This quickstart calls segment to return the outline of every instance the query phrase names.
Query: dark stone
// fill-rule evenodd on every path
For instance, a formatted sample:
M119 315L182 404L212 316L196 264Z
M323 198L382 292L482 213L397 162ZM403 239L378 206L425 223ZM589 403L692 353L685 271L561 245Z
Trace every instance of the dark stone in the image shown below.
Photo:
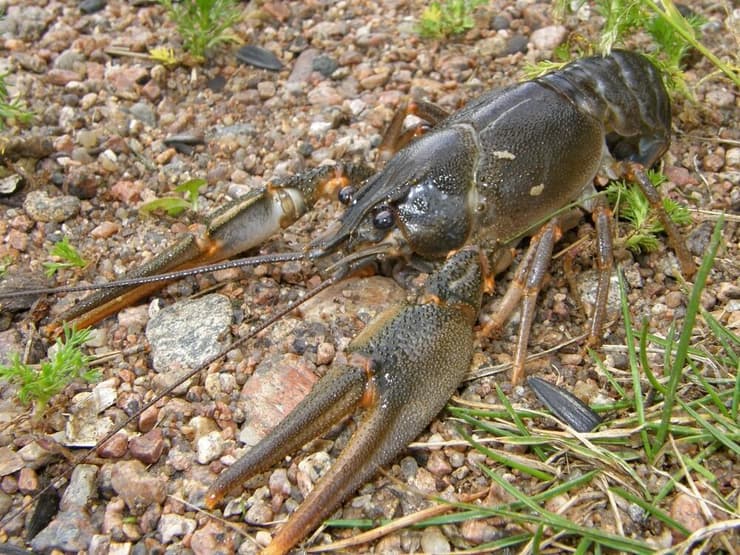
M515 35L511 36L507 43L506 48L506 54L525 53L528 51L528 38L520 34Z
M237 50L236 57L240 62L260 68L272 71L279 71L284 68L282 62L271 52L257 46L251 45L245 45Z
M558 419L579 432L585 433L591 431L599 425L602 421L600 417L587 405L568 391L545 380L535 377L531 377L526 381L537 397Z
M312 64L312 69L318 72L325 77L330 77L338 67L338 63L332 58L328 56L324 55L320 55L313 59Z
M221 75L218 75L207 81L206 86L213 92L222 92L226 85L226 81L225 77Z
M509 20L506 16L498 15L492 18L491 23L491 28L495 30L504 30L509 28L510 24Z
M107 5L107 0L82 0L79 5L80 11L86 14L89 14L97 12L103 9Z
M59 506L60 496L55 488L49 488L42 491L38 498L35 510L27 526L27 539L32 539L51 522L52 518L57 514Z
M707 221L695 227L689 234L686 241L688 250L694 255L700 257L706 254L713 230L713 223Z

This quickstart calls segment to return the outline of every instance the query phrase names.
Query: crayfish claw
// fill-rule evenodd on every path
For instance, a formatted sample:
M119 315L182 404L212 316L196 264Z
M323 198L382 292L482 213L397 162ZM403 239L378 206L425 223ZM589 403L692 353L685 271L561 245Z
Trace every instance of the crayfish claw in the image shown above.
M377 472L378 468L389 463L415 438L419 435L450 398L469 369L473 353L473 327L481 302L484 287L483 266L478 248L469 248L453 254L439 271L429 277L423 302L389 309L368 325L349 346L348 351L363 364L333 369L281 424L246 455L225 472L207 492L207 507L214 507L235 484L265 469L359 405L366 410L348 445L330 469L277 534L263 553L285 553L324 520L350 495Z
M267 470L284 458L321 433L325 432L331 425L353 411L364 395L366 377L363 367L333 366L314 388L276 428L245 455L221 474L207 492L205 504L208 509L213 509L220 503L228 492L252 477Z

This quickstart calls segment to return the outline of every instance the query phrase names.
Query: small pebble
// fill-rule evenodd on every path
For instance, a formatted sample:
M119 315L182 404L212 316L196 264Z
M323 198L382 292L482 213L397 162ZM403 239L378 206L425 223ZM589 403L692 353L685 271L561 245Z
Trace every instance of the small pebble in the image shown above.
M510 20L506 17L502 15L497 15L492 18L491 22L490 27L495 30L501 30L508 29L510 25Z
M485 521L478 519L470 519L463 522L460 528L461 533L463 538L474 545L490 542L496 540L500 535L499 530Z
M190 547L195 555L212 555L218 553L233 553L235 550L234 540L235 532L226 527L226 524L209 519L205 525L192 533L190 541Z
M111 485L113 489L124 501L133 515L141 515L151 504L164 502L166 495L166 478L152 473L138 460L128 460L113 463L111 474Z
M157 422L159 415L159 410L156 406L152 406L141 412L143 413L139 416L138 425L139 432L146 433L152 430L154 426Z
M94 493L96 480L99 470L96 465L88 464L81 464L75 467L70 478L69 484L65 490L61 500L60 507L62 511L69 511L78 510L85 506Z
M549 51L553 50L563 42L568 32L564 26L560 25L551 25L549 26L543 27L532 32L530 39L533 45L537 50L544 51Z
M740 147L735 147L727 150L725 154L725 165L728 170L732 170L737 171L740 167Z
M19 474L18 481L18 490L25 494L32 494L39 490L39 479L37 474L32 468L22 468Z
M717 296L718 300L725 302L736 299L740 299L740 285L730 282L721 282L718 287Z
M723 87L721 88L715 88L706 93L705 99L708 104L717 108L729 108L735 105L735 94Z
M685 527L690 532L694 532L706 526L706 521L698 501L691 496L685 493L678 493L673 499L670 508L670 516ZM678 532L674 532L677 537L682 537Z
M104 9L107 3L107 0L82 0L79 4L79 8L82 13L88 14L95 13Z
M196 299L180 301L160 311L146 324L146 337L152 347L153 366L159 372L166 372L173 368L194 368L221 350L228 340L229 327L233 318L233 312L230 300L225 296L218 294L210 294Z
M142 435L130 439L129 444L129 448L131 455L135 458L148 465L157 462L163 453L165 445L163 434L160 429L154 429Z
M163 514L159 520L157 531L161 535L163 544L168 544L176 537L183 537L192 533L196 529L197 523L195 519L189 518L176 514Z
M260 98L264 100L271 98L276 95L277 89L275 83L271 81L263 81L257 84L257 88Z
M121 458L126 452L128 448L128 438L124 431L120 431L107 441L105 444L98 448L97 455L103 458Z
M320 342L317 348L316 359L316 365L330 365L334 359L336 353L335 348L333 344L329 342Z
M112 150L108 149L100 154L98 158L102 168L109 172L115 172L118 168L117 160L117 156Z
M721 170L724 165L725 159L724 155L719 153L710 153L703 158L702 163L704 170L713 172L717 172Z
M450 553L450 544L448 540L437 526L430 526L425 528L422 534L421 542L422 552L432 555Z
M99 239L103 239L108 238L114 235L120 231L120 226L117 222L105 221L99 224L91 230L90 235L94 238Z
M35 190L29 192L23 204L24 209L30 218L38 222L54 222L61 223L73 217L79 212L80 206L80 199L70 195L51 197L43 190Z
M672 291L666 295L666 306L674 309L682 305L684 297L680 291Z
M197 454L196 459L198 463L204 465L219 458L223 452L225 445L221 433L218 431L213 431L199 438L196 443Z
M0 178L0 195L11 195L17 191L23 186L24 180L22 176L18 174L12 174L2 178Z
M64 86L74 81L78 81L80 79L80 75L76 71L61 69L52 69L47 72L47 79L50 84L60 86Z
M506 49L505 50L506 54L527 53L528 49L528 39L523 35L519 34L515 34L510 37L506 45Z
M330 77L338 67L338 63L332 58L328 56L324 55L319 55L313 59L312 64L312 69L320 73L325 77Z

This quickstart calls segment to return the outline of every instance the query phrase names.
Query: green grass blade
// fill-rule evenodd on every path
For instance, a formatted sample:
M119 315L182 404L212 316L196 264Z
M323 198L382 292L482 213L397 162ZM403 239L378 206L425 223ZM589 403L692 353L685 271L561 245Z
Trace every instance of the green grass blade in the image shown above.
M483 472L500 487L529 509L532 513L517 513L509 511L492 509L492 513L509 518L516 522L527 522L547 525L555 530L589 539L594 543L601 544L606 547L620 551L642 555L653 553L654 549L644 542L604 532L597 529L581 526L560 515L551 512L541 507L530 497L524 494L493 471L479 464Z
M634 408L637 416L638 424L641 428L640 435L643 446L648 457L648 459L652 459L652 450L647 432L645 429L645 410L643 400L641 382L641 377L637 354L635 348L635 340L632 331L631 317L624 280L621 269L617 272L620 295L620 301L625 331L625 342L627 346L628 356L632 379Z
M515 425L522 436L529 436L531 435L522 420L514 409L506 395L502 391L498 384L495 384L497 396L498 396L499 400L505 408L509 418ZM538 446L533 446L532 449L539 459L543 461L547 459L547 455L544 453L543 449Z
M461 436L480 452L484 454L489 458L499 463L533 477L542 481L550 481L554 479L554 475L531 467L524 464L519 461L502 455L478 442L463 430L457 429Z
M712 267L720 243L722 230L724 226L724 216L720 215L711 237L707 254L704 258L695 278L695 282L692 289L677 347L677 351L670 374L665 396L663 410L661 417L661 424L657 431L654 447L657 452L665 442L669 429L672 412L676 402L676 393L686 358L689 344L700 304L700 296Z

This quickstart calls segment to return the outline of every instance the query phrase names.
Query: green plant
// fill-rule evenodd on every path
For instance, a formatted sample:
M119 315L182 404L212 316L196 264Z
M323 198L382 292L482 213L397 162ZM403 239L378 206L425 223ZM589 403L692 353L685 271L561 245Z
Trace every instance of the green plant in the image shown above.
M416 32L423 38L437 39L462 33L474 26L473 12L476 7L485 4L485 0L444 0L440 2L434 1L423 11L416 27Z
M14 121L22 123L26 123L30 122L34 114L30 111L26 110L24 102L17 98L9 101L9 93L5 80L9 73L0 73L0 130L4 129L8 121Z
M614 47L622 44L624 39L640 28L650 35L657 47L654 54L647 53L666 76L668 85L679 90L685 95L689 94L684 82L681 63L687 52L692 48L696 49L726 75L736 86L740 86L740 75L737 67L726 64L698 40L697 33L704 20L699 16L692 15L684 17L672 0L662 0L658 2L651 0L593 0L596 11L604 18L598 50L606 54ZM555 7L556 12L563 13L571 7L571 0L556 0ZM586 4L586 0L581 0L580 5Z
M188 181L176 187L173 192L180 193L184 193L184 197L171 195L160 198L144 203L139 209L142 213L151 213L160 210L164 210L168 215L173 217L188 209L195 211L197 210L198 193L200 188L206 185L206 181L200 178L196 178Z
M90 329L78 330L64 326L64 339L57 338L55 345L56 352L46 361L37 366L32 366L22 363L17 353L12 355L10 366L0 365L0 379L19 386L18 399L25 405L34 402L34 416L37 420L42 416L50 399L65 388L72 381L79 379L89 383L100 379L100 372L88 368L90 358L79 349L90 338Z
M165 7L170 18L174 21L183 40L183 47L197 59L204 59L208 50L223 43L232 42L239 42L238 37L232 33L231 27L241 20L242 15L236 0L184 0L177 4L170 0L160 0L161 5Z
M656 250L660 244L656 235L664 231L663 226L639 186L621 180L611 182L607 189L607 195L611 204L615 207L615 213L621 218L629 222L631 228L627 236L622 239L623 245L630 250L637 253ZM671 220L678 225L686 225L691 221L689 212L686 208L669 198L663 197L663 207ZM667 179L662 173L650 170L647 174L652 184L657 188Z
M12 257L8 255L7 255L1 258L0 261L0 278L4 277L7 272L8 268L12 263Z
M42 264L45 269L45 273L47 277L52 277L59 269L75 267L84 268L88 263L68 241L66 235L62 240L53 245L50 251L51 255L62 259L65 262L47 262Z

